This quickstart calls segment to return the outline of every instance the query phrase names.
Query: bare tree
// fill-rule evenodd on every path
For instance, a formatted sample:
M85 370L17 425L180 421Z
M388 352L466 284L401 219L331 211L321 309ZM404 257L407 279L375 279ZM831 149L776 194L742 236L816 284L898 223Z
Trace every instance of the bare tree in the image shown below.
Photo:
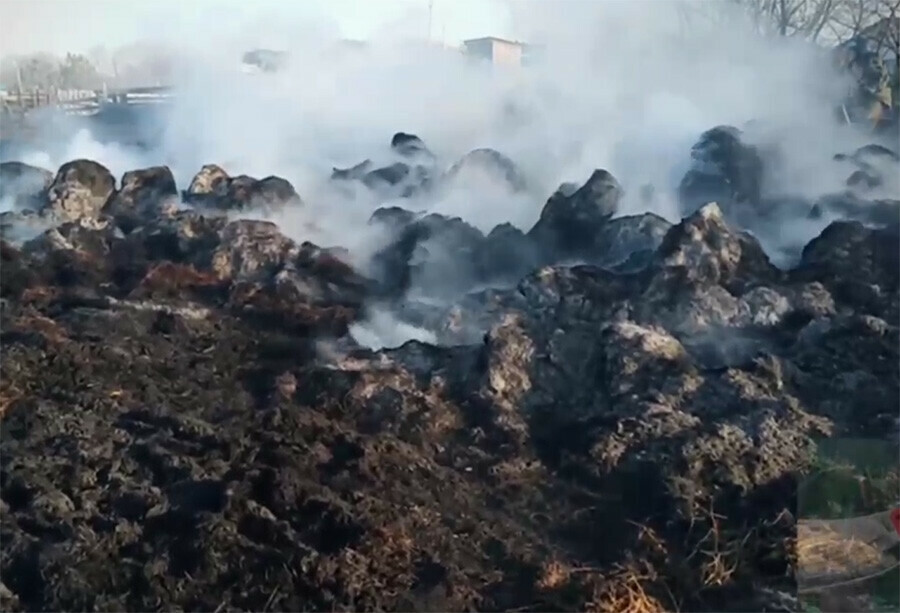
M33 55L5 58L0 67L0 77L5 87L13 89L21 87L27 90L40 89L44 90L57 87L59 82L59 64L55 57L48 54L33 54Z
M102 83L102 79L94 65L83 55L68 53L59 66L59 75L58 86L65 89L94 89L99 87Z
M869 26L869 34L878 42L879 47L892 53L894 62L895 73L900 75L900 0L881 0L877 3L876 14L878 19L873 25Z
M889 28L889 23L894 22L893 31L896 32L896 22L900 0L839 0L836 5L826 26L827 33L834 43L840 43L862 34L870 38L889 40L893 32L876 32L872 29ZM879 27L879 22L886 22Z
M872 24L874 6L878 0L842 0L834 12L828 26L828 32L835 41L839 43L858 35L867 27Z
M840 11L835 14L832 20L832 25L838 41L842 42L858 37L865 39L870 47L883 63L888 64L887 68L896 76L900 71L900 0L843 0Z
M40 53L24 56L5 58L0 66L0 80L6 88L47 91L59 88L66 89L96 89L102 82L102 78L92 63L84 56L76 54L68 54L61 60L49 54Z
M890 90L892 95L892 100L895 111L900 104L900 0L880 0L878 12L881 20L872 28L876 29L875 35L881 47L879 51L888 51L887 55L892 56L884 59L893 60L891 68ZM886 54L882 53L882 58Z
M841 42L837 49L836 60L855 77L856 90L850 97L856 101L851 103L877 125L890 125L895 120L900 98L900 0L844 0L841 10L834 16L831 26L837 40Z
M733 0L733 4L737 5L749 15L758 29L763 33L805 38L813 41L817 40L828 25L842 0Z

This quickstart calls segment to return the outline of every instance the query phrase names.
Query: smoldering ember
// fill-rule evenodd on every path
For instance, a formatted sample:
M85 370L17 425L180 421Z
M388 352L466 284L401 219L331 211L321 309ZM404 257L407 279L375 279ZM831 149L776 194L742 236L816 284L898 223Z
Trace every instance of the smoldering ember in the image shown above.
M393 610L797 611L804 607L798 588L798 493L823 441L849 437L896 446L900 429L900 165L893 123L861 146L828 152L840 189L811 198L770 188L790 153L749 138L753 126L709 125L682 154L692 162L675 191L679 220L622 207L626 197L652 203L654 186L631 185L602 167L541 196L542 210L531 228L504 223L484 232L466 219L431 211L428 204L468 184L466 199L488 184L511 200L536 190L533 179L510 153L482 146L457 159L445 159L424 133L384 133L381 151L363 151L360 163L320 177L334 190L368 194L375 202L367 226L377 246L364 254L346 244L315 244L314 198L281 176L258 178L213 158L181 185L167 165L135 168L118 177L97 160L75 158L54 169L11 160L0 164L0 231L0 343L0 606L2 610L210 611ZM284 229L287 219L305 219L310 232Z

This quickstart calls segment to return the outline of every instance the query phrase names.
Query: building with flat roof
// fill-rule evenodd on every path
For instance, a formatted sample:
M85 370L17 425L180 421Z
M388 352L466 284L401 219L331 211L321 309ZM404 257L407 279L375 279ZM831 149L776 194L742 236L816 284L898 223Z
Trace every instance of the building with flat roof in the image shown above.
M467 56L488 61L494 64L520 66L522 62L524 45L518 42L495 37L483 37L485 38L471 39L463 42L463 51Z

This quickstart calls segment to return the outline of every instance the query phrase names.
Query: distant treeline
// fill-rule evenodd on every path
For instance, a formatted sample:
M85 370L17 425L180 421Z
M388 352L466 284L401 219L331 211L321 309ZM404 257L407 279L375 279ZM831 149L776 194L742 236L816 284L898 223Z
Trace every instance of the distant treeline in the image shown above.
M87 54L68 53L61 57L45 53L4 57L0 63L0 87L6 91L29 90L77 90L100 89L106 84L112 87L153 86L167 84L171 75L173 63L169 55L150 49L130 49L112 55L100 47Z

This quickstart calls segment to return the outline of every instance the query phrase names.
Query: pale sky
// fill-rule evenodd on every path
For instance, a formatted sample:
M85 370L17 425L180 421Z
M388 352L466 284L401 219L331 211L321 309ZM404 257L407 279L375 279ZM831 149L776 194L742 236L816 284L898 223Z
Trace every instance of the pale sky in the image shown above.
M138 41L189 37L212 30L245 33L251 29L255 35L268 38L269 46L277 47L279 39L290 39L314 26L347 38L368 39L380 35L397 33L425 35L428 29L428 0L0 0L0 55L45 51L58 54L68 51L83 52L100 45L110 49ZM491 35L512 37L508 0L433 0L431 38L457 45L463 39Z

